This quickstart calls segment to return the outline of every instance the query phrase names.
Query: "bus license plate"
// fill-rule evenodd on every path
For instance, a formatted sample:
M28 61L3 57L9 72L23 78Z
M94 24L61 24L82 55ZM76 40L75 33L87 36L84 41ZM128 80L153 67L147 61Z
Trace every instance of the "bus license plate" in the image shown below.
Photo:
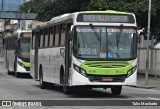
M102 81L105 82L109 82L113 81L113 78L109 77L102 77Z

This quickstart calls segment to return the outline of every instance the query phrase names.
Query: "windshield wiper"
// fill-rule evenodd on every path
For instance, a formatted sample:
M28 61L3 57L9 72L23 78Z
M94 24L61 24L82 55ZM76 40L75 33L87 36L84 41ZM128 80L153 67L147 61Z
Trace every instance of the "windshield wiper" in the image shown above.
M119 49L120 37L121 39L123 25L121 23L120 28L120 33L116 33L116 40L117 50L119 54Z
M119 33L116 33L116 39L117 51L119 54L119 41L120 43L119 38L121 36L117 35Z
M95 34L98 40L100 40L100 36L97 34L98 33L94 31ZM95 29L92 23L90 23L89 25L92 29L96 30Z

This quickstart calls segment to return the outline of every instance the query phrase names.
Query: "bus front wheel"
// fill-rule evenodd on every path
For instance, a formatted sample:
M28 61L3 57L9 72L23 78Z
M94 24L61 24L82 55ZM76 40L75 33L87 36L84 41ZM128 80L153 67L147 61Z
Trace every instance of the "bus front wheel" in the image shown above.
M15 72L16 79L17 78L21 77L20 76L20 73L19 72Z
M111 88L112 95L120 95L122 90L122 86L115 86Z
M63 92L66 94L71 94L72 92L71 87L70 87L63 83Z
M8 73L7 71L8 75L11 75L11 73L8 69Z

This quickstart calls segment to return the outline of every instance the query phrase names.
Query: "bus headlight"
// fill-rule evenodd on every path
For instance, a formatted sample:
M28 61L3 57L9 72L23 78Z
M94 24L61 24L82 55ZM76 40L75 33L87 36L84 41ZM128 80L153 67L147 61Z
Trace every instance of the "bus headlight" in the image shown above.
M128 71L128 78L130 76L136 71L137 67L136 65L135 67L134 67Z
M22 63L18 61L18 64L24 68L26 67L22 64Z
M74 64L73 66L76 71L84 76L86 76L86 71L78 66Z

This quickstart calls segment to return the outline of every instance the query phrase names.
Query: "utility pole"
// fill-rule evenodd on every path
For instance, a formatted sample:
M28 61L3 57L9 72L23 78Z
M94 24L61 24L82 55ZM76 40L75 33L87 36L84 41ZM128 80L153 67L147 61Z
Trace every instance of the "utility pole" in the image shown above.
M149 44L150 32L150 28L151 14L151 0L149 0L149 4L148 15L148 21L147 34L147 45L146 58L146 66L145 79L145 84L147 87L148 83L148 79L149 67Z

